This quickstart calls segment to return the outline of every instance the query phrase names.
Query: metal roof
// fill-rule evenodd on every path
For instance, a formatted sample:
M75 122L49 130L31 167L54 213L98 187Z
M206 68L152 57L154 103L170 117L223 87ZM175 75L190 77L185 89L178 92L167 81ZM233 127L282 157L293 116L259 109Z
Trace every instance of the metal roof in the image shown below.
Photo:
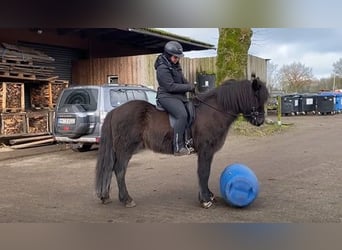
M90 49L90 56L95 57L108 57L125 56L160 53L163 51L165 43L171 40L175 40L181 43L184 51L199 50L215 49L214 45L195 40L160 30L149 28L93 28L81 29L65 28L63 29L56 29L57 34L60 36L78 36L82 39L89 39Z

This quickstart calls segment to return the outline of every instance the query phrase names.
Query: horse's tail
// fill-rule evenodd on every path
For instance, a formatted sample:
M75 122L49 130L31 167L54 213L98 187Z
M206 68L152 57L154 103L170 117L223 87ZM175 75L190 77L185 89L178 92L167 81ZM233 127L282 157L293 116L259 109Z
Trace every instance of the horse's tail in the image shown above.
M115 158L115 154L113 146L113 139L111 125L112 112L110 112L105 118L102 128L101 136L100 141L98 152L96 168L96 175L95 186L97 197L101 199L103 202L107 199L109 199L109 195L110 187L112 176L113 168L116 160Z

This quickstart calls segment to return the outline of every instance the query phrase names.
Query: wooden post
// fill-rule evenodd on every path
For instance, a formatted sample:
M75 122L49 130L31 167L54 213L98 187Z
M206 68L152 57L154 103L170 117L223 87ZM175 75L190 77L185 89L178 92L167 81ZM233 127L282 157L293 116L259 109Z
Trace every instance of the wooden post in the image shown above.
M2 134L3 136L4 132L4 124L3 113L0 113L1 119L0 118L1 123L0 130L0 134Z
M28 123L28 119L26 119L27 115L27 113L24 113L24 117L25 116L23 120L23 133L28 133L29 124Z
M278 102L277 114L278 120L278 125L280 126L282 125L281 120L281 98L280 94L277 98Z
M52 82L49 82L48 85L48 89L49 101L48 99L49 104L49 108L53 108L53 104L52 91Z
M24 83L22 83L21 86L21 111L25 111L25 94L24 87Z
M7 92L6 88L6 84L7 83L3 82L3 95L2 108L3 112L6 108L6 92Z

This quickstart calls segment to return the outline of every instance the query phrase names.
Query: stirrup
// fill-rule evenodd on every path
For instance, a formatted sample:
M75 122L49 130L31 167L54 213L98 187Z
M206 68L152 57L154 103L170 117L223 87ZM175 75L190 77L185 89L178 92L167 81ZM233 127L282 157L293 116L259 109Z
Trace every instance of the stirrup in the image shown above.
M188 150L189 154L193 153L195 150L192 146L185 145L185 148Z
M193 145L193 140L191 137L190 139L186 139L185 141L185 145Z

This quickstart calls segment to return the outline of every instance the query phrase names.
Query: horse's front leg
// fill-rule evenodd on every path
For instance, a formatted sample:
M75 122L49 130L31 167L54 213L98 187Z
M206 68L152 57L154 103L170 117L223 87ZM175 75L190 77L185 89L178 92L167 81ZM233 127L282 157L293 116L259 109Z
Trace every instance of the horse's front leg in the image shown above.
M214 201L215 200L214 195L209 189L208 184L211 168L211 164L213 159L213 153L209 153L204 151L198 153L198 171L197 169L198 174L200 191L199 194L199 200L203 208L208 208L212 206Z

